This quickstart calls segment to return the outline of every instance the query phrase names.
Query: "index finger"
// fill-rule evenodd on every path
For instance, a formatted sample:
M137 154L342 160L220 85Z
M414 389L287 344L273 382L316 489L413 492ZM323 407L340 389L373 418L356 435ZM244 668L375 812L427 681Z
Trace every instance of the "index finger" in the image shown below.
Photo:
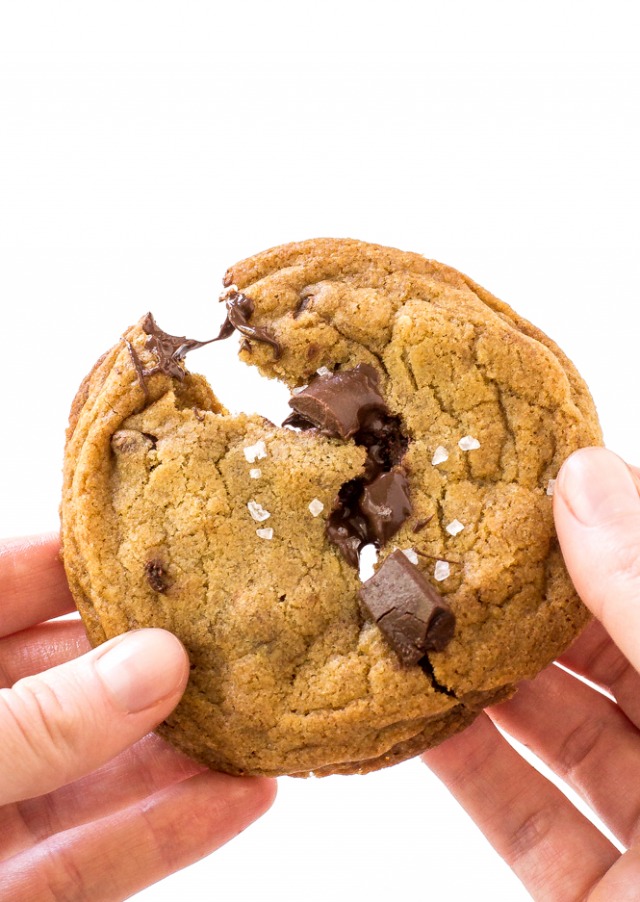
M60 543L57 533L0 540L0 637L73 611L75 607L68 585L60 557Z

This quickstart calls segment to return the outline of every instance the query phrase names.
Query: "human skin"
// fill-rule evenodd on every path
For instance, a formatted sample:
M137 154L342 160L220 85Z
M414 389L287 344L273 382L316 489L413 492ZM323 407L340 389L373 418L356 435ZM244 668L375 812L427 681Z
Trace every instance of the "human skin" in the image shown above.
M576 451L564 464L555 486L554 508L557 530L566 563L579 594L596 618L564 655L532 681L522 684L513 699L488 710L469 729L422 756L425 762L445 783L536 900L610 902L640 899L640 725L640 472L603 448ZM530 749L581 796L627 851L622 853L554 785L527 763L500 734L497 726ZM575 678L575 674L588 679L606 694Z
M0 896L7 899L86 900L97 902L121 900L206 855L236 835L268 809L275 795L275 781L261 778L239 778L212 772L171 748L150 731L170 713L182 695L190 671L186 651L176 638L163 630L139 630L116 638L92 651L80 620L51 620L75 610L60 560L58 536L39 536L0 542Z

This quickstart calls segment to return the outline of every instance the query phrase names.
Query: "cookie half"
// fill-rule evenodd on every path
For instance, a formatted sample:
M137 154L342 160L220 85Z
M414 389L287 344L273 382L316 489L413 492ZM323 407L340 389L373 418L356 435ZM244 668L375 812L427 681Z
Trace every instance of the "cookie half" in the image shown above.
M589 618L566 573L553 528L551 487L564 458L581 446L602 443L590 392L569 360L551 340L461 273L417 255L350 240L321 239L278 247L233 266L225 277L228 317L220 337L242 332L241 358L292 388L293 427L278 427L257 416L229 415L202 377L187 372L183 357L200 343L165 336L147 316L98 362L75 396L67 435L62 520L64 562L73 593L94 645L133 627L160 626L177 633L188 649L193 671L182 702L159 731L179 748L214 768L237 774L363 773L413 756L469 724L485 706L511 694L519 680L533 676L565 649ZM367 541L378 545L380 567L364 588L353 562ZM358 382L358 401L343 387ZM336 539L336 522L349 541Z

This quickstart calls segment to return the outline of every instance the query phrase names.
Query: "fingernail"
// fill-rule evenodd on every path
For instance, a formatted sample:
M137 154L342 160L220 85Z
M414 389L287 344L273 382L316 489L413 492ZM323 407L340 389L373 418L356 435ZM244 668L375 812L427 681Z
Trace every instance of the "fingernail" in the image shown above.
M637 514L640 508L640 499L632 476L626 464L614 454L602 448L590 448L577 451L566 461L561 469L555 488L556 493L560 495L577 519L584 525L593 526L603 524L630 513Z
M188 660L183 647L177 638L167 631L159 629L144 629L129 633L113 643L96 661L95 667L108 695L116 706L126 713L135 713L151 707L170 695L180 692L186 683L188 672Z

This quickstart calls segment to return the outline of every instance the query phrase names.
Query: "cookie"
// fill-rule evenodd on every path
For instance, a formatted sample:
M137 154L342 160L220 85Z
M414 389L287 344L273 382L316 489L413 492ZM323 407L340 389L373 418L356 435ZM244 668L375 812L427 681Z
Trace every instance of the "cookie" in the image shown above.
M514 693L517 681L532 677L566 648L588 619L567 575L553 528L551 487L563 460L578 447L602 443L590 393L572 364L551 340L463 274L418 255L350 240L322 239L278 247L237 264L224 277L227 316L219 335L205 343L166 335L148 314L97 363L74 399L66 441L62 518L63 558L73 593L94 645L133 627L158 626L176 632L190 652L191 677L182 702L159 731L177 747L213 768L236 774L364 773L413 756L468 725L485 706ZM229 414L204 379L186 370L186 352L210 353L235 331L241 335L241 359L290 386L292 415L281 427L255 415ZM363 584L357 571L360 552L371 543L379 550L377 573Z

